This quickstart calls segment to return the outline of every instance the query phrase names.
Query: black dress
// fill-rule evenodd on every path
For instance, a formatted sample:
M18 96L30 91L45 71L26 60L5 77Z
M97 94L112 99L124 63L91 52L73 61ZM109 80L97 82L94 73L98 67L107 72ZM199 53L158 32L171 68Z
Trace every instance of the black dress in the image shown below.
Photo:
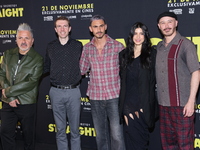
M142 109L141 104L139 97L139 91L138 86L139 82L139 73L140 61L140 57L136 57L132 62L132 63L127 66L126 71L127 72L126 77L126 94L124 104L123 113L128 119L128 125L124 124L124 132L126 149L129 150L146 150L148 145L149 135L148 126L145 121L144 116L144 114L139 110ZM130 117L129 114L133 114L133 118ZM135 112L138 112L138 116L136 116Z
M126 94L125 98L123 114L128 115L131 111L132 113L139 110L140 108L139 109L140 104L139 99L138 80L139 70L140 61L140 57L138 57L134 59L131 64L128 65L126 69L127 69L126 80Z

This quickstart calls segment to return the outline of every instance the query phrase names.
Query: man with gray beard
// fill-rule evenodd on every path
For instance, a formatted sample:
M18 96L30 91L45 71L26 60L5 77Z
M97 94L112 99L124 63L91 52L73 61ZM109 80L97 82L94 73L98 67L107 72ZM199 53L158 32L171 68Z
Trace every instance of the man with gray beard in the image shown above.
M42 74L43 70L43 59L32 47L34 41L33 34L29 25L25 23L21 23L17 29L16 42L18 47L4 51L3 60L0 69L0 85L2 89L2 98L3 104L1 112L1 139L3 150L16 150L15 135L16 125L19 120L22 126L22 131L24 139L24 150L34 150L34 145L35 129L36 107L38 88L39 80Z

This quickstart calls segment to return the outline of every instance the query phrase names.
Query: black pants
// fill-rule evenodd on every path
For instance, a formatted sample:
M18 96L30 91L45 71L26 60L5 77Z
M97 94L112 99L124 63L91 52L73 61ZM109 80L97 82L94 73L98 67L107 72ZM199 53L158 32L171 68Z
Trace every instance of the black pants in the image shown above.
M142 112L138 111L139 113L139 119L134 113L132 114L134 118L133 120L129 115L126 115L128 119L128 127L125 123L124 126L124 136L125 140L126 150L147 150L148 148L149 136L149 132L148 127L146 123L144 118L144 114Z
M22 129L22 131L24 139L24 150L34 150L34 146L35 132L35 128L36 108L36 104L18 105L18 107L11 107L9 104L3 103L3 107L1 111L1 139L3 150L15 150L16 148L15 139L16 135L15 131L17 122L20 121Z

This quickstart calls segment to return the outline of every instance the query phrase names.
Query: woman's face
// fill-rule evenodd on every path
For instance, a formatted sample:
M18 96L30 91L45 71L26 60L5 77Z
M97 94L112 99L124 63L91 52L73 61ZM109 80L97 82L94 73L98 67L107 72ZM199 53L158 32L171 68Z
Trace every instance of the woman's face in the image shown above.
M145 39L143 31L141 28L137 28L136 27L135 32L133 36L133 41L135 44L136 45L142 45L142 43L143 43Z

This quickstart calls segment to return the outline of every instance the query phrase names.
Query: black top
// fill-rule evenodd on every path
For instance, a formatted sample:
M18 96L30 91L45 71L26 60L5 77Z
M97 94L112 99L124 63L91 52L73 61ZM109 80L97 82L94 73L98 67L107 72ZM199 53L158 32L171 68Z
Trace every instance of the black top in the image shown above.
M69 85L76 84L80 81L81 77L81 75L79 65L79 61L82 51L82 43L73 39L69 39L67 43L65 45L61 45L60 41L57 39L48 44L46 54L44 68L44 73L50 72L50 81L52 85Z
M138 84L137 88L139 97L139 109L140 107L143 111L145 120L150 129L152 126L153 128L155 121L156 116L157 118L158 113L157 109L158 109L157 101L155 93L155 82L156 84L155 75L155 66L156 50L152 48L152 50L150 56L151 63L149 69L144 68L140 65L139 64L138 71ZM126 66L126 59L129 54L129 50L127 49L125 49L119 53L120 74L121 82L120 86L121 84L119 99L119 109L120 121L122 124L123 120L123 112L126 95L128 89L127 88L127 69L128 66Z
M139 95L138 84L139 68L140 61L140 57L138 57L134 59L131 64L128 65L126 69L127 69L126 80L126 95L124 104L124 108L123 113L126 115L130 114L128 113L133 113L138 110L141 109L140 106Z
M23 55L19 53L19 60L21 60L24 55Z

